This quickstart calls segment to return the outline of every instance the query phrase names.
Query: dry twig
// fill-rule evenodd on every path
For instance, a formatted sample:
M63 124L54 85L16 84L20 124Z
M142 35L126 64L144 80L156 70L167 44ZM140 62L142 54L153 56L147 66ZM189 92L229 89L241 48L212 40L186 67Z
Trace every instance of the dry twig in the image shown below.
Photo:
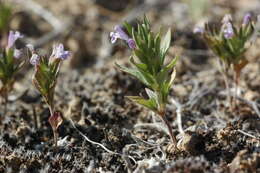
M242 130L238 129L237 131L242 134L249 137L260 140L260 138L246 132Z
M183 134L184 134L184 131L182 127L181 113L182 111L182 105L177 101L172 98L171 101L175 106L176 108L177 122L178 128L180 133Z
M111 150L107 148L103 145L102 144L91 140L78 129L73 121L70 118L69 122L70 121L73 128L87 141L92 144L97 145L99 146L107 152L111 154L118 155L126 162L126 165L129 170L130 173L132 169L133 170L131 162L130 163L129 158L134 161L135 165L137 163L135 159L132 156L126 155L123 153L123 154L112 151Z

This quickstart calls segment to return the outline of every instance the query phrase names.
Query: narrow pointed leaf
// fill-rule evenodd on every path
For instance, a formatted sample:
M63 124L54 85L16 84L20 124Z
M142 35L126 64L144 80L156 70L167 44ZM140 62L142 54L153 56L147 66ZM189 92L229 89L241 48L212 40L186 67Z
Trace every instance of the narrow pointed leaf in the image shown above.
M134 102L139 104L153 111L157 111L157 107L156 102L152 99L145 99L141 97L137 96L127 96L127 98Z

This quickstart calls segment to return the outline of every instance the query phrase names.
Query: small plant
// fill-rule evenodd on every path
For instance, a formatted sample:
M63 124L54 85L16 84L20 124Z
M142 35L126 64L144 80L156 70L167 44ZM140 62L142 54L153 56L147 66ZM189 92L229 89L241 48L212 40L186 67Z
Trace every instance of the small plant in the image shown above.
M33 83L36 88L41 94L44 98L45 101L48 106L50 113L49 122L51 126L53 131L55 147L57 147L58 132L57 131L58 127L62 124L62 120L61 113L57 111L55 111L54 102L54 94L60 67L62 61L67 59L71 54L69 51L65 51L63 46L64 45L60 44L59 45L55 45L53 48L53 52L49 58L45 56L41 56L37 54L36 53L32 45L28 45L29 49L31 50L32 54L30 61L30 62L34 67L35 72L34 73L32 80Z
M9 33L7 45L5 48L1 48L0 55L0 78L2 85L0 89L0 94L3 99L4 99L5 105L5 112L6 110L6 106L8 102L8 93L12 91L14 82L15 82L15 74L20 70L24 63L25 62L20 60L21 56L22 55L21 50L15 48L15 41L23 36L17 31L10 31Z
M231 106L232 104L229 83L228 72L229 70L233 71L233 79L235 83L235 94L237 94L237 88L239 84L239 80L241 72L241 70L249 63L245 56L245 53L247 49L246 44L249 40L253 34L255 29L255 22L250 14L245 14L244 18L241 26L237 27L233 24L231 15L225 15L222 21L222 24L220 28L215 26L210 26L206 23L204 28L195 28L193 32L202 34L204 40L209 47L219 58L221 62L221 71L224 77L226 87L228 91L228 99Z
M171 33L170 28L162 40L161 37L161 32L154 34L151 30L150 25L146 17L145 17L142 24L138 24L136 31L128 22L124 23L125 31L122 27L118 26L115 27L115 31L110 34L111 38L111 42L114 43L117 38L125 40L134 53L130 58L130 62L134 68L127 68L120 65L116 63L116 66L121 70L133 76L142 82L146 86L145 90L149 98L145 98L137 96L130 96L126 97L134 102L139 104L149 109L159 115L162 120L166 125L168 129L171 139L176 148L177 142L176 138L173 133L170 124L166 118L166 105L168 101L168 97L171 86L175 77L175 72L174 67L177 61L177 58L173 59L169 64L165 64L165 58L168 50L170 46L171 38Z

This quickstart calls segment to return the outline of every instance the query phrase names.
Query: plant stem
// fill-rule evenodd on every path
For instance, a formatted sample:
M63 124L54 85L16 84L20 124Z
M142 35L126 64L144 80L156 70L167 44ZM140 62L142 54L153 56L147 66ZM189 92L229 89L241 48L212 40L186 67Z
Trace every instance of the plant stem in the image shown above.
M219 59L220 71L223 77L225 85L227 92L227 99L230 105L231 109L232 109L233 106L232 105L231 93L229 85L228 74L228 69L226 65L224 64L226 63L221 63L221 59L220 61Z
M32 105L33 114L34 120L35 129L38 129L38 120L35 108L36 107Z
M57 142L58 134L57 130L53 129L51 130L53 130L54 142L54 147L57 148Z
M174 147L177 148L177 140L173 133L171 126L165 115L165 111L160 111L162 112L158 112L158 113L160 116L163 122L164 122L168 129L169 134L173 144L174 144Z
M57 148L57 142L58 134L57 129L54 129L54 127L52 127L53 134L54 140L54 147ZM54 112L53 113L53 109L52 106L48 105L50 113L50 116L52 116Z
M233 79L235 84L235 88L234 101L234 108L237 108L237 102L238 92L239 78L240 74L239 76L239 72L234 71L233 78L235 79Z
M8 98L8 94L6 92L4 95L4 114L8 113L7 112Z
M50 113L51 117L52 116L54 112L53 113L53 109L49 104L48 106Z

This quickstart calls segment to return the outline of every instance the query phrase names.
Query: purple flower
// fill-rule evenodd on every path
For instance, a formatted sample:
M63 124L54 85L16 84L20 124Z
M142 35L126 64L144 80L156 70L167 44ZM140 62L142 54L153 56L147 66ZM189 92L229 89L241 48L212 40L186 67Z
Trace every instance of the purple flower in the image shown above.
M40 55L34 54L33 53L30 59L30 63L35 66L39 64L40 57L38 56Z
M195 27L193 31L194 34L203 34L205 32L204 28L200 27Z
M20 33L21 32L15 31L16 32L12 31L9 31L8 42L7 48L9 49L13 47L16 40L23 37Z
M22 51L18 49L14 49L14 56L13 54L14 58L19 59L22 55Z
M248 25L252 18L252 15L249 13L248 13L244 16L243 21L243 25Z
M136 47L135 41L132 39L128 39L127 41L128 45L131 49L135 49Z
M232 24L229 22L228 23L224 23L222 26L222 31L224 35L225 38L228 39L232 38L234 34L234 32Z
M59 45L54 45L53 47L53 51L51 56L55 58L59 58L63 60L66 60L70 55L71 57L71 52L69 51L65 51L64 48L63 44L57 44Z
M117 25L116 24L115 29L114 27L115 32L110 32L111 42L113 44L118 40L116 39L120 39L125 40L130 48L133 49L136 47L135 42L134 40L127 35L121 26Z

